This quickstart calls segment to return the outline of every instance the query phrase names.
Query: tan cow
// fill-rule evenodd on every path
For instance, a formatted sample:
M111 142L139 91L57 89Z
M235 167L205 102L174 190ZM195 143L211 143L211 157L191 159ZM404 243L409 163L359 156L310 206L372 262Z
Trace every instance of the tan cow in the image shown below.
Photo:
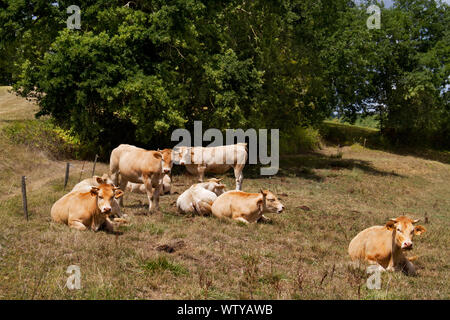
M270 219L266 218L262 213L271 212L281 213L284 209L284 207L274 194L267 190L260 190L260 193L250 193L239 191L228 191L218 197L214 202L211 208L213 215L219 218L229 218L246 223L262 221L269 221Z
M126 190L134 193L139 193L146 194L146 188L144 184L140 184L136 183L128 182L126 188ZM162 195L167 194L171 194L171 179L169 175L165 174L163 178L162 185L162 189L161 193Z
M96 176L82 180L82 181L75 185L71 191L79 191L86 192L90 191L92 186L98 187L99 185L104 184L110 184L114 185L112 181L108 176L109 175L105 174L102 177ZM123 214L122 215L118 201L114 198L111 202L112 212L111 210L111 215L121 217L127 216Z
M189 173L199 176L199 182L203 182L204 175L206 172L210 172L218 174L223 174L231 168L233 168L236 181L236 190L242 190L243 173L243 169L247 160L248 155L246 143L237 143L239 144L213 147L178 147L174 152L173 158L178 160L177 161L180 165L184 165Z
M172 159L171 161L172 150L166 149L159 151L150 151L130 145L122 144L112 151L110 159L110 173L114 184L117 184L120 174L120 187L125 190L128 182L144 184L149 202L149 211L159 210L159 198L163 175L170 173L172 166ZM121 198L120 203L123 207L123 199Z
M401 270L409 275L415 275L416 271L414 266L405 255L403 251L411 250L413 246L412 239L414 235L420 235L427 230L422 226L413 226L420 220L414 220L405 216L401 216L397 218L391 219L383 226L373 226L362 231L349 243L348 253L353 261L367 261L369 264L378 265L381 271L386 271Z
M223 193L226 186L219 182L222 180L213 178L208 180L208 182L194 184L188 189L181 194L178 198L176 203L178 211L181 213L196 213L200 215L209 215L211 212L211 207L213 203L217 198L217 197Z
M51 209L51 217L55 222L67 224L71 228L82 230L90 229L97 232L102 226L109 231L113 231L113 227L108 217L111 213L112 209L111 204L113 200L119 198L124 194L121 190L110 184L102 184L97 187L92 187L88 192L78 191L72 191L55 202Z

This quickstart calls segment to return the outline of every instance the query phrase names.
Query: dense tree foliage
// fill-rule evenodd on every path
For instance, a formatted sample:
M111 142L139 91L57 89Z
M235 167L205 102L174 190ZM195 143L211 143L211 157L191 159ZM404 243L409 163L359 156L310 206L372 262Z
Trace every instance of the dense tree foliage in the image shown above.
M41 108L39 115L49 114L62 126L77 134L84 141L102 146L104 152L121 142L135 143L149 146L169 144L171 130L180 127L191 127L194 120L204 120L204 127L227 128L278 128L287 133L298 125L316 125L336 110L350 120L361 114L378 114L383 132L395 141L413 143L426 140L450 144L450 114L448 96L450 37L448 7L445 3L427 0L397 0L392 8L382 8L381 29L368 29L366 7L374 1L355 2L346 0L244 0L221 1L194 0L74 1L7 0L0 3L0 81L11 83L20 94L37 100ZM66 29L66 7L76 3L81 9L81 30Z

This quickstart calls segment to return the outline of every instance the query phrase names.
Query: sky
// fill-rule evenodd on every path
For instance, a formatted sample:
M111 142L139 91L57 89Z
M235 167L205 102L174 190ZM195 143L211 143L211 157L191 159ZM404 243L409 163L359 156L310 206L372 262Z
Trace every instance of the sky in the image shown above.
M392 0L383 0L385 5L385 7L391 7L394 1ZM442 1L450 5L450 0L446 0Z

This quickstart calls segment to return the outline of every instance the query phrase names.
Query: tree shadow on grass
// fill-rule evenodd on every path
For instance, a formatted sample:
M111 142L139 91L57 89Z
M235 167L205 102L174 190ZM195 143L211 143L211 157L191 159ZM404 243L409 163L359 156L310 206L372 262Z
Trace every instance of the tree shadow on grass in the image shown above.
M353 170L354 168L359 169L370 175L403 177L403 176L393 172L379 170L372 166L371 162L357 159L342 159L314 152L296 155L281 156L280 161L279 170L276 176L283 177L301 177L305 179L313 180L321 183L325 178L314 171L316 169L342 170L342 169ZM254 179L263 177L260 173L260 168L265 167L261 165L247 165L244 170L244 177Z

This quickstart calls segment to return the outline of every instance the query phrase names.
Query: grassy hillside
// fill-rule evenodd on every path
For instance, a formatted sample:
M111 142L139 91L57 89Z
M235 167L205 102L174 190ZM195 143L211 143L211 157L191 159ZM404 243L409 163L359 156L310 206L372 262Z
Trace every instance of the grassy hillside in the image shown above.
M258 177L256 168L248 166L244 172L244 190L257 192L262 186L277 193L287 209L280 215L268 214L273 223L245 225L229 221L221 221L212 217L182 216L177 213L174 204L178 194L161 197L161 214L145 215L147 200L145 195L125 194L125 211L130 217L130 225L121 227L122 235L117 236L103 232L79 232L51 222L50 206L65 193L62 189L65 162L49 159L45 154L11 142L10 138L2 136L0 142L1 152L0 199L0 212L3 222L0 226L0 299L274 299L448 299L450 290L449 269L450 185L450 165L440 162L368 149L356 143L342 148L326 147L319 152L283 157L279 174L273 178ZM417 255L418 277L408 277L400 273L386 273L382 275L382 290L368 290L365 284L367 276L364 268L350 265L347 251L348 243L359 231L372 225L382 224L389 218L405 214L428 221L424 225L428 230L422 237L415 237L413 255ZM21 121L31 118L35 106L2 91L0 95L0 126L8 125L10 120ZM27 223L23 217L19 184L21 175L28 176L30 219ZM65 288L69 265L79 265L81 272L81 289L72 291ZM179 194L195 181L191 176L174 176L174 190ZM83 162L72 161L70 188L78 181ZM164 244L173 245L175 252L169 253L157 249ZM83 177L90 175L93 163L85 162ZM107 171L107 165L101 162L97 167L97 175ZM230 188L234 185L233 176L225 175L225 182Z

